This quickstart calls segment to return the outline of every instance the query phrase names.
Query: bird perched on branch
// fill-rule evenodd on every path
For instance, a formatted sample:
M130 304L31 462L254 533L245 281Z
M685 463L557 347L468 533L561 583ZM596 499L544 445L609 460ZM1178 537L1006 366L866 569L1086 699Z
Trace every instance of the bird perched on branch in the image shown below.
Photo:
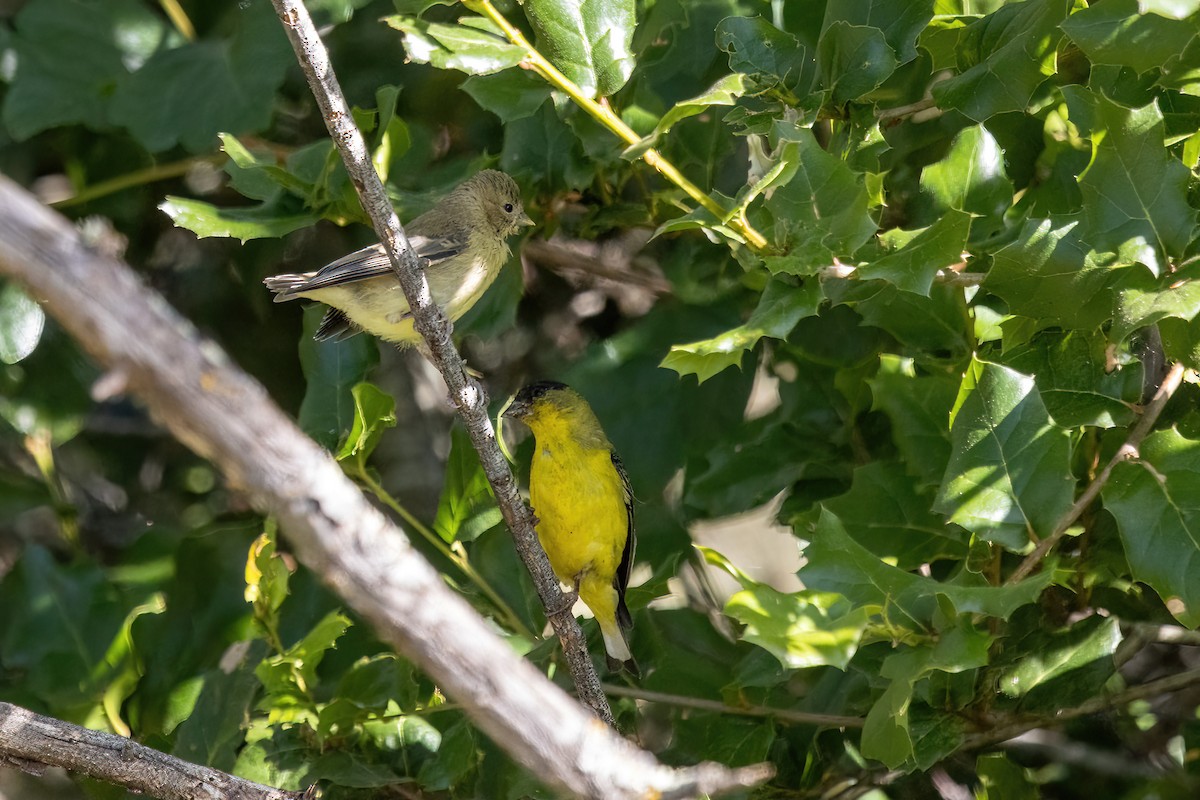
M480 299L510 255L507 238L532 222L525 212L517 184L510 176L495 170L483 170L457 187L430 209L404 227L427 278L432 298L452 322L460 318ZM314 335L317 340L344 339L363 330L402 347L422 342L414 328L410 308L382 245L377 243L338 259L316 272L278 275L266 278L264 284L275 293L276 303L306 297L331 306Z
M538 382L522 388L503 415L524 422L533 432L536 443L530 473L530 501L537 519L536 531L557 577L571 586L595 616L603 635L609 669L625 668L636 676L639 672L623 632L633 624L625 599L634 557L635 537L632 488L624 468L590 406L580 394L560 382Z

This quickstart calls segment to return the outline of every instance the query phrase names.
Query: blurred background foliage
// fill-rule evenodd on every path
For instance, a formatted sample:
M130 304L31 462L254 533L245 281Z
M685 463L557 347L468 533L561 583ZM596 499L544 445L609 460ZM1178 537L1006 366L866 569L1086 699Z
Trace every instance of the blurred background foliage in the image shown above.
M1193 0L845 0L627 0L499 2L497 9L588 96L601 99L642 140L631 146L531 69L478 2L311 0L340 78L402 219L409 219L466 176L493 165L517 178L537 226L456 335L496 404L529 379L563 379L588 397L628 467L640 505L632 646L646 677L613 698L621 728L668 763L773 761L779 775L755 797L1193 798L1200 787L1200 638L1200 415L1197 411L1196 167L1200 164L1200 3ZM100 372L19 287L0 287L0 698L282 788L321 784L327 797L543 797L549 793L476 731L433 682L390 651L287 553L286 538L128 398L93 399ZM403 524L447 578L521 650L561 682L557 651L464 436L453 424L440 382L420 359L359 336L342 343L312 343L320 309L271 304L263 276L315 268L373 239L267 0L9 0L0 3L0 169L79 222L97 247L119 255L249 372ZM1122 463L1048 559L1021 581L1013 573L1119 448L1172 363L1190 370L1135 459ZM653 146L722 208L717 217L637 158ZM1173 693L1134 697L1124 689L1183 673ZM65 796L118 797L122 790L80 780ZM48 783L8 784L8 796L46 797ZM842 715L842 724L816 724L801 713Z

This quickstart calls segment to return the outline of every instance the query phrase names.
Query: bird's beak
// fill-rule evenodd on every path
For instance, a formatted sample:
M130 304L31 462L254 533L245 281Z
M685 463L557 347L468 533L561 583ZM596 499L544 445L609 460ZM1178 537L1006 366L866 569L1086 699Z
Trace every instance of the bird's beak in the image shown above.
M523 211L520 218L517 220L519 226L526 227L535 225L534 221L529 217L528 213Z
M530 410L530 404L526 401L513 399L501 413L502 417L510 419L521 420L527 416Z

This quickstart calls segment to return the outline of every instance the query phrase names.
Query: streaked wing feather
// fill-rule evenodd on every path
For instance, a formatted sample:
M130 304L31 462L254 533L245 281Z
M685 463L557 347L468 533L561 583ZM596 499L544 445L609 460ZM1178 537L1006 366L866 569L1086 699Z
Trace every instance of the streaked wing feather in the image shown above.
M612 583L618 594L618 620L622 627L629 628L632 624L632 619L625 602L625 595L631 576L636 546L636 533L634 515L634 498L631 484L625 468L617 453L611 452L611 460L621 481L627 517L627 536L620 563Z
M308 291L371 279L392 273L390 262L380 245L376 244L359 250L332 262L315 273L298 291ZM462 253L467 244L467 236L461 231L445 236L433 238L416 235L410 237L410 241L426 269Z

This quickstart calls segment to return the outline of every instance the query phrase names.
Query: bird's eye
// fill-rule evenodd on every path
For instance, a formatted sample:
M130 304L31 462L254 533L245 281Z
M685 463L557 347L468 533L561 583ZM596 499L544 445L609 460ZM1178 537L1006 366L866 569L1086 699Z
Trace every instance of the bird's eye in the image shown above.
M505 203L503 207L506 213L513 213L514 208L513 204L509 203Z

